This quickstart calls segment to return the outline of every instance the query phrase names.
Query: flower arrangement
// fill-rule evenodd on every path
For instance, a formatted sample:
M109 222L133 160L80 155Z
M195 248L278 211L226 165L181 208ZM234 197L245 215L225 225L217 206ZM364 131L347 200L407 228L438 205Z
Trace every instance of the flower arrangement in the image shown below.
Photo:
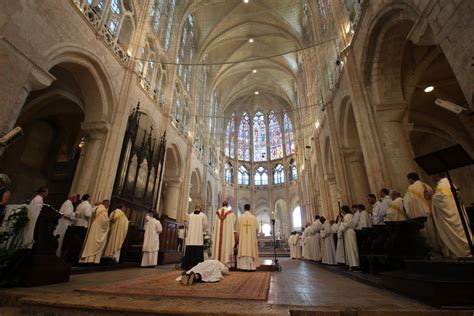
M203 249L206 250L210 250L212 243L211 236L209 234L205 233L203 235L204 244L203 242Z

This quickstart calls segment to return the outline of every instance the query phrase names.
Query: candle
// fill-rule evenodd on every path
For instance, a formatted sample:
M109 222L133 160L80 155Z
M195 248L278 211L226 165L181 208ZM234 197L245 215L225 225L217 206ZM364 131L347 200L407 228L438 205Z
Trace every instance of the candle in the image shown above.
M273 220L277 217L275 217L275 213L276 212L272 211L272 218Z

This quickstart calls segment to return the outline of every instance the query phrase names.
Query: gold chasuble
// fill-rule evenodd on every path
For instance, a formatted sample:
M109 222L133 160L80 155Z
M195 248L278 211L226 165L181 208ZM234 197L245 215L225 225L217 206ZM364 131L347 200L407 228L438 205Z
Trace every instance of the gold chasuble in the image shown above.
M239 245L238 249L237 268L244 270L255 270L259 265L259 258L257 241L258 225L257 218L248 211L247 211L239 217L238 222Z

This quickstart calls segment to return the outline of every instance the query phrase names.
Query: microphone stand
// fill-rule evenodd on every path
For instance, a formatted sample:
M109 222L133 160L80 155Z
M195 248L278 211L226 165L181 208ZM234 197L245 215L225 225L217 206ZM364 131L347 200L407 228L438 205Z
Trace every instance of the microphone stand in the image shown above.
M273 270L276 271L281 272L282 270L282 269L278 261L276 253L276 247L277 247L276 243L275 224L276 221L273 217L271 220L273 231L274 250L274 259L272 265L273 266Z

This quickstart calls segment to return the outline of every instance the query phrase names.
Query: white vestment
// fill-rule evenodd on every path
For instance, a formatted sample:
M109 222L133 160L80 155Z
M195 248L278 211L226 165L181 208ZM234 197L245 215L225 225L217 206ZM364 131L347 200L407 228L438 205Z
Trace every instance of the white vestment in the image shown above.
M445 257L471 257L471 253L467 241L459 213L456 206L449 182L447 178L443 178L438 183L432 199L433 207L433 218L435 226L439 239L442 252Z
M399 197L397 198L391 202L386 214L384 221L386 222L395 221L406 221L407 217L404 209L403 202L403 198Z
M381 202L377 201L372 205L372 224L375 225L383 225L383 221L385 214L382 214L380 210L381 206Z
M163 231L160 221L148 215L145 217L144 234L144 240L142 249L143 253L141 264L142 267L149 266L156 266L158 261L159 241L159 234Z
M82 202L77 206L75 214L76 214L75 219L75 223L74 221L73 226L78 226L88 228L93 209L93 208L90 203L87 200Z
M237 229L239 236L238 254L237 263L237 268L245 270L256 270L256 268L260 266L258 248L257 243L258 223L256 217L249 212L250 211L246 211L239 217L238 222Z
M341 223L336 223L338 224L333 224L332 228L333 232L337 234L337 238L336 255L336 262L344 264L345 262L345 256L343 240L343 233L339 228L341 225Z
M305 259L309 259L308 255L309 255L308 247L309 227L309 226L303 230L302 239L302 258Z
M344 220L340 223L339 230L343 233L344 247L346 255L345 257L346 263L349 267L359 267L359 259L357 243L355 231L351 227L353 215L349 213L344 215Z
M335 265L336 263L336 253L332 229L330 222L326 220L324 224L322 226L321 232L321 236L323 252L322 263L331 265Z
M309 225L305 231L306 233L306 248L307 246L306 255L306 259L311 260L315 260L315 239L314 235L315 233L313 225L310 226Z
M120 209L116 209L109 215L110 221L110 229L108 239L106 246L104 250L103 257L107 258L111 258L115 260L115 262L119 262L120 258L120 251L128 232L129 222L124 212Z
M302 245L301 247L302 240L301 236L298 234L296 234L293 240L294 246L295 258L297 259L301 259L302 257Z
M44 204L43 199L43 197L39 195L37 195L30 201L30 205L35 205Z
M387 213L388 209L389 208L392 201L390 197L391 196L385 195L381 200L379 211L379 217L381 217L382 221L382 225Z
M82 263L99 263L106 243L109 227L109 221L108 212L106 208L101 204L96 208L95 212L92 217L92 221L87 233L87 235L84 243L79 262Z
M228 267L231 267L234 261L234 247L235 243L234 236L234 230L236 221L236 217L232 211L226 207L221 207L216 213L214 223L214 227L212 247L212 254L213 258L220 261Z
M314 241L314 251L313 260L318 261L322 260L322 256L321 241L320 232L322 225L321 221L318 218L312 225L314 233L313 237Z
M360 216L361 214L359 210L354 213L352 223L351 225L354 230L360 230Z
M364 210L360 212L360 218L358 224L359 229L368 228L372 227L372 222L370 216L370 214L365 210Z
M439 251L439 243L434 226L432 211L432 204L431 200L425 198L424 192L433 192L432 188L426 184L418 180L409 186L404 197L404 205L408 218L412 219L420 217L426 217L427 219L424 224L424 228L420 231L425 238L427 243L432 250Z
M223 279L223 275L229 274L228 267L221 262L217 260L208 260L198 264L186 272L188 273L193 272L199 274L201 277L201 281L206 282L217 282Z
M290 251L290 257L291 259L295 259L296 257L294 242L293 243L295 235L293 234L292 233L288 239L288 243Z
M193 213L188 214L188 233L186 237L186 246L203 246L204 242L203 235L208 226L208 222L207 217L202 211L197 214Z
M56 228L54 232L54 236L59 235L58 242L58 247L56 251L57 256L61 255L63 240L64 242L64 237L68 227L73 223L75 218L74 209L72 202L68 198L62 205L59 212L62 216L59 220Z

